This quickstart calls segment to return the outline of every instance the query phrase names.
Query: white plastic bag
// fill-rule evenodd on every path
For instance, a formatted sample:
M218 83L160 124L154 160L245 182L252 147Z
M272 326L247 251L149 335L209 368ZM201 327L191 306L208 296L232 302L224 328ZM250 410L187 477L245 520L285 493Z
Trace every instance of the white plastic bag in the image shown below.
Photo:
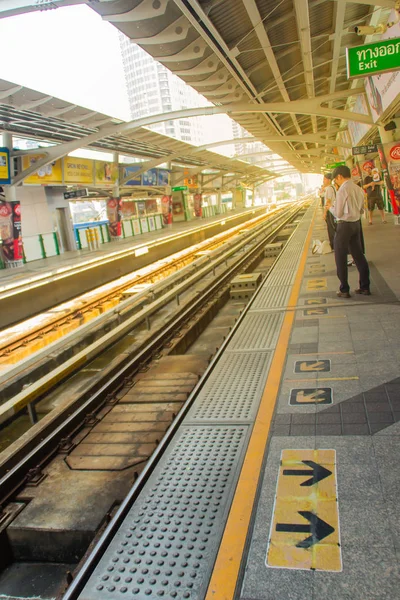
M331 252L332 251L329 242L326 240L322 241L318 240L314 240L312 246L312 254L327 254Z

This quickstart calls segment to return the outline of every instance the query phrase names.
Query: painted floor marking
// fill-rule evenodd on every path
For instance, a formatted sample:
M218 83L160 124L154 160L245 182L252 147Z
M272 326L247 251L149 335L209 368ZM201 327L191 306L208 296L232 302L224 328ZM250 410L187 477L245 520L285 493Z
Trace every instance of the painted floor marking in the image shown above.
M293 406L297 406L307 404L332 404L332 388L329 387L325 388L296 388L291 390L289 400L289 404Z
M320 290L327 290L327 282L326 278L320 278L318 279L311 279L307 281L307 290L311 291Z
M266 557L266 566L291 569L314 570L340 572L342 568L340 541L335 450L326 449L320 450L291 450L287 449L282 451L271 526Z
M327 299L325 298L313 298L305 300L305 305L318 305L325 304L327 303Z
M314 360L301 360L295 362L294 373L314 372L330 372L331 367L331 363L330 359L318 359Z
M305 309L303 312L304 316L318 316L325 315L329 313L329 309L324 307L315 307L313 308Z

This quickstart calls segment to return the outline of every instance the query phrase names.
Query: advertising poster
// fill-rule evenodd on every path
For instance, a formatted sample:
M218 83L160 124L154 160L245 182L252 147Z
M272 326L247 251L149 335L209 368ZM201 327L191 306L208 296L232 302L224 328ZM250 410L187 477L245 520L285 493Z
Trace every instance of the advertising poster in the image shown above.
M167 170L162 169L158 169L158 185L164 186L168 186L169 184L170 178L169 180L170 174L171 173Z
M146 205L145 201L141 201L137 202L137 211L139 216L145 216L146 214Z
M354 183L357 184L361 183L361 172L359 164L355 164L352 169L351 172L351 176Z
M161 207L163 218L163 223L164 225L168 225L172 224L172 196L168 195L166 195L162 197L161 202Z
M95 160L95 183L105 185L105 186L114 184L118 178L118 165L115 163Z
M400 87L400 71L393 71L370 77L364 79L367 96L371 110L371 114L374 122L376 122L384 112L396 98ZM397 24L389 28L381 37L382 40L400 37L400 21ZM397 16L395 11L392 11L389 21L396 21Z
M13 216L13 233L14 261L23 261L23 244L22 239L21 216L21 207L20 202L12 202Z
M142 174L142 185L145 186L156 186L157 184L157 169L154 168L147 171Z
M139 165L130 165L122 168L122 175L121 179L120 184L131 186L138 186L142 185L142 176L140 175L134 179L134 174L142 167ZM131 174L133 177L124 183L122 182L127 179Z
M121 237L122 228L121 225L121 217L120 204L121 200L117 198L109 198L107 201L107 217L109 220L109 229L110 237L115 239Z
M155 221L154 217L150 216L148 218L148 223L150 232L155 231L156 229Z
M202 194L200 193L196 193L198 194L194 194L194 212L196 217L202 217Z
M2 251L3 259L9 263L13 263L16 261L22 261L23 257L23 249L21 227L21 217L20 202L0 202L0 235L2 243Z
M393 209L393 213L396 215L400 215L400 142L391 142L383 145L384 154L382 152L382 148L378 148L379 155L383 154L383 160L387 167L388 177L387 186ZM385 171L383 162L382 161L382 166Z
M136 207L136 203L132 200L124 200L122 203L121 210L122 218L132 218L136 216L137 214Z
M93 184L94 182L93 172L94 166L94 161L87 159L72 157L67 157L63 159L64 169L64 179L65 183L84 184Z
M140 220L140 224L142 232L143 233L148 233L149 231L149 227L147 218L141 218Z
M139 221L137 220L133 220L132 222L133 232L135 236L141 234L141 230Z
M10 163L9 151L8 148L0 147L0 184L8 184L11 182Z
M32 184L41 185L51 183L62 184L62 163L60 159L48 164L32 174L24 180L23 184ZM24 171L43 158L45 158L45 154L26 155L22 157L22 167Z

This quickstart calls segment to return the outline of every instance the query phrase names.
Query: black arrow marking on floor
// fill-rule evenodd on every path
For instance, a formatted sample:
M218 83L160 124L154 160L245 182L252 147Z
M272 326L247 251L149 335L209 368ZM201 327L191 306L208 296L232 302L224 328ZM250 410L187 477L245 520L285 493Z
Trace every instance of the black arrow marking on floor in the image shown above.
M321 541L335 531L335 529L310 511L297 511L304 518L309 521L309 524L288 524L278 523L276 526L276 532L310 533L310 536L296 544L296 548L302 548L307 549Z
M333 473L321 465L320 465L310 460L303 460L302 462L308 466L312 468L312 470L299 470L283 469L283 475L294 476L306 476L311 475L311 478L307 480L300 484L302 486L310 486L321 481Z

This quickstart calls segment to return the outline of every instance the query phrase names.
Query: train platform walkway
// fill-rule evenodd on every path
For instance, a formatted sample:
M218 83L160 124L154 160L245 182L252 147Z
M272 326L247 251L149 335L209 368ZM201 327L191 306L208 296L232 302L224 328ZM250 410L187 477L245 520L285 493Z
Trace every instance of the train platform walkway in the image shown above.
M235 600L383 600L399 598L400 518L400 472L397 464L400 447L400 273L398 267L399 227L377 223L365 228L366 252L371 271L371 296L352 295L349 299L336 298L338 286L333 254L312 255L312 240L327 238L319 206L315 202L310 205L267 278L263 282L181 412L180 425L164 453L158 452L154 469L146 469L65 596L69 600L111 600L122 597ZM349 267L351 290L358 287L357 270Z
M255 208L241 208L222 215L181 222L176 222L159 230L141 234L134 237L129 237L107 243L96 250L85 248L81 250L67 251L59 255L29 262L15 269L0 269L0 294L14 284L19 284L27 280L42 276L46 277L52 274L58 274L60 267L66 270L69 268L74 269L80 264L85 264L89 261L101 261L119 252L129 251L140 246L184 232L195 230L203 227L208 224L222 221L243 213L251 214Z

